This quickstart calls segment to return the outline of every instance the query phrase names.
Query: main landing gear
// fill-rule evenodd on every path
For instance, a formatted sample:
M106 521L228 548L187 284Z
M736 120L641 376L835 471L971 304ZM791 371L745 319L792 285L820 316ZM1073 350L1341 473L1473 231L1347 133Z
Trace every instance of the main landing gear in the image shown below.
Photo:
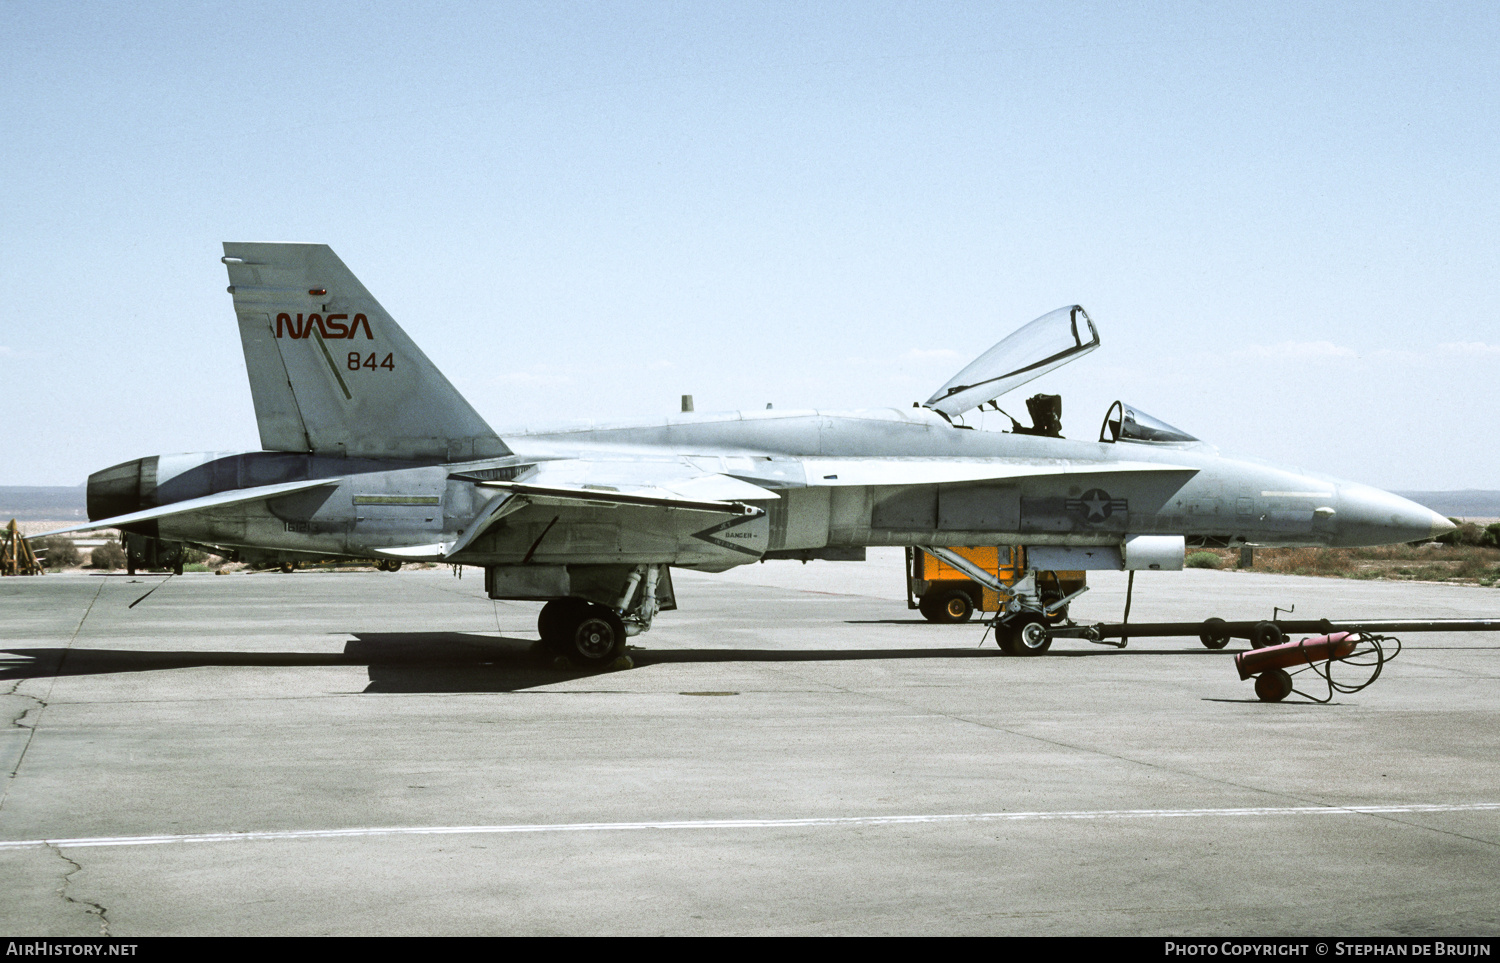
M587 665L601 665L610 663L624 651L626 634L623 620L613 609L578 598L566 598L548 601L538 616L538 628L543 644L556 655L579 661Z
M538 629L544 646L557 656L586 667L599 668L612 665L623 655L627 638L648 630L665 597L670 607L674 607L667 566L660 564L642 564L629 569L617 598L611 593L604 597L613 599L613 605L594 602L577 596L554 599L544 605L538 617Z

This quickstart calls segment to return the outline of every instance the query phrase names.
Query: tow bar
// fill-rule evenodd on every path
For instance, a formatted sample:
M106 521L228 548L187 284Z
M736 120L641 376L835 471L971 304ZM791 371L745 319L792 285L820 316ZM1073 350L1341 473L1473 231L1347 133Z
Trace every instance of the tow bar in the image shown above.
M1287 619L1252 621L1228 621L1218 618L1211 618L1198 622L1166 622L1074 624L1048 627L1050 638L1071 638L1123 648L1130 637L1198 637L1204 646L1210 649L1222 649L1234 638L1247 640L1254 649L1261 649L1284 644L1292 634L1327 635L1340 632L1380 635L1388 633L1500 631L1500 619L1369 620L1357 619Z
M1182 637L1196 635L1208 649L1223 649L1232 637L1248 640L1252 650L1235 655L1236 668L1242 680L1255 679L1255 693L1262 702L1279 702L1294 692L1320 704L1330 702L1335 693L1354 693L1368 687L1378 679L1385 665L1399 654L1403 645L1394 632L1467 632L1500 631L1500 619L1371 620L1275 620L1231 622L1212 617L1201 622L1125 623L1103 623L1059 626L1048 630L1048 636L1074 638L1124 648L1130 636ZM1320 696L1295 688L1294 676L1310 671L1325 683L1325 694ZM1334 679L1335 664L1369 670L1361 681ZM1293 633L1318 633L1300 641L1285 641Z

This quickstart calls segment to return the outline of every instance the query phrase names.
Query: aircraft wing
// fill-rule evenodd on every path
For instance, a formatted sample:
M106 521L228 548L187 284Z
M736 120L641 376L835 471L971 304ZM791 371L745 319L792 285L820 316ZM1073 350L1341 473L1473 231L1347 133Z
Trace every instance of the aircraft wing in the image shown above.
M452 542L394 547L375 550L378 554L395 558L439 560L459 554L503 517L531 505L594 508L608 510L630 507L687 511L739 518L761 516L766 511L745 501L764 501L781 497L768 489L722 474L703 474L692 477L679 477L652 485L625 483L614 485L535 481L475 480L476 487L495 490L500 494L485 505L458 540ZM568 470L557 474L570 475ZM463 478L462 472L453 477Z
M325 478L312 480L292 482L235 490L176 502L155 508L92 521L27 537L36 538L104 528L119 528L130 524L219 508L224 506L258 500L321 487L331 487L340 484L341 478Z

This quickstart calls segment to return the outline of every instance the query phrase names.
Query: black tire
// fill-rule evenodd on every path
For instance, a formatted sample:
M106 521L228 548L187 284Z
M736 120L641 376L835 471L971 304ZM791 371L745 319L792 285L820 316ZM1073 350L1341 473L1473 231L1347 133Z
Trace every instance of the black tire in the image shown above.
M280 564L279 568L282 573L292 573L296 567L296 563L291 561L285 561Z
M172 565L173 574L179 576L183 574L184 568L184 560L179 556Z
M1029 614L1019 617L1007 626L1001 627L1002 635L1001 646L1008 654L1020 656L1030 656L1043 654L1050 648L1051 637L1044 619L1041 615Z
M1253 648L1264 648L1281 644L1286 641L1285 635L1279 626L1270 621L1263 621L1256 624L1252 631L1251 644Z
M1200 640L1205 647L1215 651L1226 647L1231 638L1228 632L1226 620L1214 617L1205 620L1202 625L1200 636Z
M572 626L565 639L564 655L588 665L602 665L611 662L623 652L626 639L623 622L619 615L609 608L597 604L589 605L582 618Z
M931 600L929 604L933 614L928 616L933 621L948 624L968 622L976 608L968 592L961 589L948 589L928 594L924 601Z
M538 632L543 642L561 651L567 641L566 637L571 627L576 625L584 616L590 605L585 599L571 597L551 600L544 605L538 616Z
M1256 678L1255 685L1255 691L1259 699L1264 702L1279 702L1292 692L1293 684L1290 676L1284 669L1274 668L1265 671Z

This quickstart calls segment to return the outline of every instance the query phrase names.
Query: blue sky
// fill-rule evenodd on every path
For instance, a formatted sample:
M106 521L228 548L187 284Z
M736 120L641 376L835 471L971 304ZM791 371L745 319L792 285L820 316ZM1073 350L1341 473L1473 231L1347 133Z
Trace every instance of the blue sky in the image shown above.
M1034 389L1063 394L1066 434L1090 438L1116 396L1227 449L1396 489L1500 488L1500 323L1500 56L1500 6L1492 4L610 4L0 3L0 377L11 395L0 418L0 484L80 484L89 472L146 453L259 447L219 246L224 239L328 242L495 427L662 416L692 392L700 409L910 405L1016 326L1063 304L1083 303L1101 328L1102 349L1000 402L1015 411Z

